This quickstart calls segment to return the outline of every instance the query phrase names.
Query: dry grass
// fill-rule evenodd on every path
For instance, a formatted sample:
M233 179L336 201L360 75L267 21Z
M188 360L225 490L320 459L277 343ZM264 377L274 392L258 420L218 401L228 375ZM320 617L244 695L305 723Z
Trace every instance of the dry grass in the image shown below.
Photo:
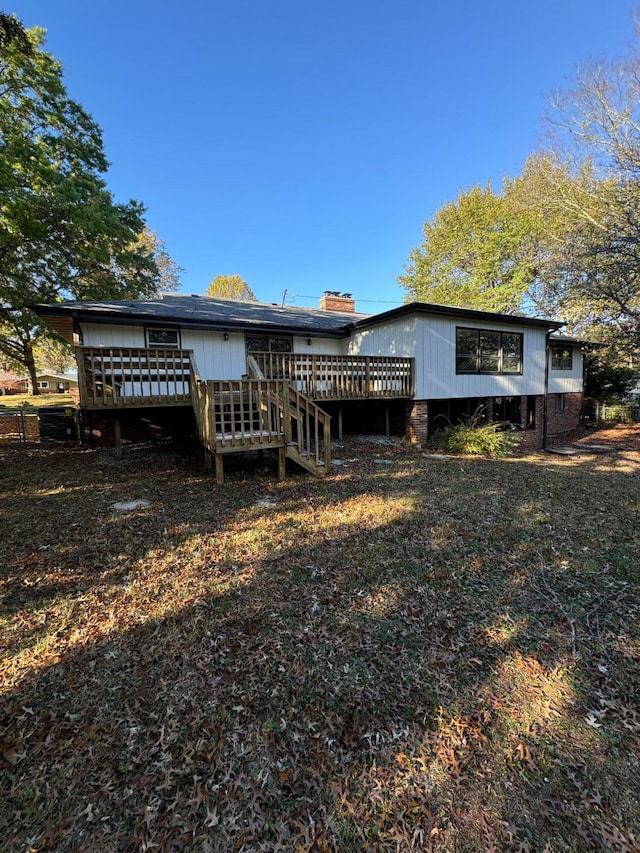
M20 394L4 395L0 396L0 411L4 410L23 409L35 409L43 407L58 406L76 406L77 404L71 394L49 393L36 395L26 394Z
M620 428L591 440L621 442L617 453L571 457L537 455L502 461L429 459L415 449L352 442L333 452L345 464L324 482L296 473L280 484L272 472L230 459L228 483L219 489L200 467L200 458L174 448L130 449L119 462L109 450L2 449L1 614L0 843L5 850L365 851L370 850L516 851L639 850L640 839L638 554L640 543L640 435L638 429ZM113 502L143 498L149 506L118 514Z

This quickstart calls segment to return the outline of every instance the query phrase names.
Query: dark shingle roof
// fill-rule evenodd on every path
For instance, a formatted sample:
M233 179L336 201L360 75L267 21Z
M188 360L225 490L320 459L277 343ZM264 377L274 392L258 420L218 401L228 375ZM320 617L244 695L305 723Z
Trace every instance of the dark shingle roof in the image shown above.
M237 329L261 331L274 331L340 337L348 335L353 328L380 324L398 317L413 314L441 315L478 321L487 321L536 326L557 330L563 323L544 318L534 318L419 302L409 303L376 315L331 311L249 301L239 301L194 295L164 294L156 299L124 301L73 302L31 306L35 312L49 322L54 318L64 317L95 322L116 322L120 324L178 324L183 327L217 329Z
M95 322L142 323L175 323L196 328L239 328L261 330L275 330L341 336L347 334L347 328L356 321L370 316L365 314L347 313L256 302L238 301L198 296L164 294L158 298L147 300L73 302L33 306L36 313L43 317L64 315Z

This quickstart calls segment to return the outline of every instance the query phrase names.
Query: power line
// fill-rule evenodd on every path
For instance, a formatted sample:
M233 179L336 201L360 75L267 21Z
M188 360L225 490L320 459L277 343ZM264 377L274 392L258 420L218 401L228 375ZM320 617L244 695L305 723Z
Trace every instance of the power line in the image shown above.
M369 303L390 304L400 305L405 304L400 300L384 300L362 299L358 298L356 301L359 303L362 302ZM290 298L301 298L318 300L322 297L319 296L310 296L298 294L292 294Z

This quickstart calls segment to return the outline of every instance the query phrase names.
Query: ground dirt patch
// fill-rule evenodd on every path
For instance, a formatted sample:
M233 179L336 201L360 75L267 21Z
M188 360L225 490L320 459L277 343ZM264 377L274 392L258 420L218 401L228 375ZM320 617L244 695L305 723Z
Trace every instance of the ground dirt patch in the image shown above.
M563 457L540 453L507 460L432 459L405 445L344 441L338 452L345 464L322 481L297 472L279 483L273 470L231 459L224 487L200 469L201 455L172 446L128 448L120 460L109 449L0 448L2 472L0 566L0 837L5 850L390 851L515 851L638 850L640 842L640 645L638 563L640 547L640 431L622 426L591 438L618 448L609 454ZM113 504L144 501L128 511L115 511Z

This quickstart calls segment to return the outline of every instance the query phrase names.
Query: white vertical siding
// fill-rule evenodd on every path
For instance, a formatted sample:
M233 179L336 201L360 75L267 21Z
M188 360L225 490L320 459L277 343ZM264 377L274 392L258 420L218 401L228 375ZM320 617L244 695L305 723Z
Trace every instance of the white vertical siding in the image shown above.
M144 326L119 325L103 323L89 323L83 322L81 326L83 345L88 346L123 347L146 347Z
M348 354L355 355L414 357L416 345L416 315L401 318L353 332L348 345Z
M579 347L572 347L572 370L554 370L551 365L551 351L549 354L549 393L564 393L579 392L583 391L583 354Z
M200 330L182 329L180 336L182 349L192 350L199 375L203 379L239 379L247 372L244 333L229 332L229 340L225 342L223 332ZM90 346L145 348L146 344L144 326L84 323L82 327L83 345Z
M297 336L293 338L293 352L302 354L317 355L321 354L336 355L347 354L348 338L339 339L335 338ZM306 342L310 340L310 345Z
M537 327L530 327L485 321L479 322L462 318L452 318L434 315L417 317L416 342L416 399L435 399L496 396L514 396L540 394L544 393L545 359L545 329ZM498 375L456 374L456 330L457 326L491 330L523 333L523 375Z
M199 375L201 379L240 379L247 371L244 333L228 332L229 339L225 341L223 332L201 330L183 329L181 335L183 349L191 349Z

